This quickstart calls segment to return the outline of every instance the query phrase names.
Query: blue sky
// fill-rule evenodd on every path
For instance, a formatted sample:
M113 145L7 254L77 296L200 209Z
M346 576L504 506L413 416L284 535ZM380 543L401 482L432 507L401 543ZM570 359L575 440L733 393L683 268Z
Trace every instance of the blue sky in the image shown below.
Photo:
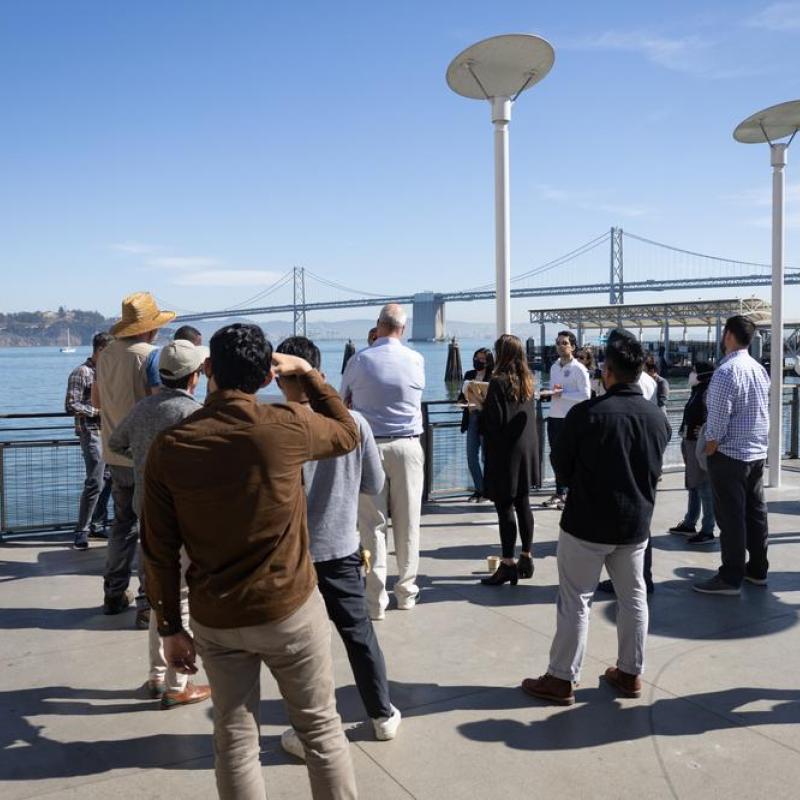
M796 47L800 33L800 2L470 2L258 2L59 0L6 0L0 8L0 255L3 277L0 311L78 306L116 314L122 294L146 288L179 310L227 307L259 292L294 265L368 292L447 290L493 280L492 132L487 104L454 96L444 81L445 67L456 53L478 39L508 31L545 35L557 51L553 72L515 104L511 129L512 270L522 273L618 225L636 234L694 250L756 261L769 261L769 158L766 146L740 146L730 135L740 119L763 107L798 97ZM789 152L787 260L800 264L800 147ZM448 308L450 318L492 320L493 308L485 302ZM585 266L586 278L607 276L607 257ZM787 295L787 313L800 317L800 294L792 288ZM565 301L520 301L513 317L522 322L525 308ZM320 300L326 291L313 285L309 290Z

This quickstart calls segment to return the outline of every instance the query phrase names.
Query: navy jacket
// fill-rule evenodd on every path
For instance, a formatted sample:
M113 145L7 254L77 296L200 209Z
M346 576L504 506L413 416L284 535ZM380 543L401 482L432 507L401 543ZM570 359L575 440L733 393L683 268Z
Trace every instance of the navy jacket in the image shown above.
M597 543L618 545L640 543L648 538L663 455L671 434L670 426L662 410L644 398L637 384L616 384L604 395L583 402L569 410L552 455L554 469L570 488L561 520L561 528L578 538Z

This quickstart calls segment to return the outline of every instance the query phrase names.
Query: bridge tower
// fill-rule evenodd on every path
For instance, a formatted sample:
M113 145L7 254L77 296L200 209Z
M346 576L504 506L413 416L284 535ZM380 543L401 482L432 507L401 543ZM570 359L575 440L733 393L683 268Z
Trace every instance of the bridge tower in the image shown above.
M412 341L440 341L444 339L445 333L445 304L442 295L432 292L421 292L413 295L413 309Z
M624 281L623 258L623 230L620 228L612 227L610 231L610 255L609 304L614 305L624 303Z
M305 271L303 267L293 267L293 274L294 281L293 286L294 290L293 297L293 325L294 335L299 336L306 336L306 318L305 295Z

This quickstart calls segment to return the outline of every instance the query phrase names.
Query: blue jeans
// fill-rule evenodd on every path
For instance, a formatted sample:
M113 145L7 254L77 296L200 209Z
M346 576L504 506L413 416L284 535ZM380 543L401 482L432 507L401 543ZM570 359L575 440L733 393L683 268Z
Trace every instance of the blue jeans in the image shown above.
M702 516L701 533L708 534L713 534L715 523L715 515L713 501L713 493L710 479L695 488L688 489L688 507L683 523L694 528L700 516L702 507Z
M133 507L134 471L132 467L110 465L112 480L112 494L114 505L114 521L109 533L104 580L104 594L106 601L111 601L123 595L128 587L134 565L138 560L139 582L139 591L136 597L137 609L149 609L149 603L145 593L141 556L138 552L139 532L138 519Z
M473 411L469 413L468 422L468 427L466 433L466 452L468 468L474 485L475 492L479 494L483 493L482 450L482 438L480 432L480 414Z
M103 461L101 440L99 429L80 427L79 432L80 445L85 466L86 477L80 499L78 518L75 531L84 538L97 527L105 527L107 518L107 506L111 488L110 474Z

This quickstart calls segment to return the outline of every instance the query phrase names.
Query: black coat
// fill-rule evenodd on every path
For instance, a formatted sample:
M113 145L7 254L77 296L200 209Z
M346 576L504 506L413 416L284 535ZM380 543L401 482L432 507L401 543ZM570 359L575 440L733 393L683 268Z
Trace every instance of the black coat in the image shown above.
M661 472L663 455L671 434L670 426L662 410L644 398L637 384L616 384L603 396L582 402L569 411L552 455L553 466L569 488L561 523L562 529L578 538L597 543L618 545L639 543L648 539L655 499L657 482Z
M527 496L531 487L541 485L539 444L536 415L536 404L533 398L521 403L509 399L506 394L507 383L504 378L492 378L481 415L481 431L484 437L485 466L484 475L484 494L494 501L505 502L521 496Z
M707 410L705 396L713 373L707 373L698 378L699 383L692 387L690 397L685 406L679 433L683 435L686 440L697 441L696 430L706 422L707 416Z
M463 410L460 428L461 433L465 433L467 431L469 423L469 413L481 413L476 410L471 410L468 408L464 408ZM467 371L464 375L464 382L474 380L478 372L474 369ZM460 392L458 398L458 402L464 402L466 399L463 393ZM484 380L489 381L491 378L491 373L489 370L488 374L485 374Z

